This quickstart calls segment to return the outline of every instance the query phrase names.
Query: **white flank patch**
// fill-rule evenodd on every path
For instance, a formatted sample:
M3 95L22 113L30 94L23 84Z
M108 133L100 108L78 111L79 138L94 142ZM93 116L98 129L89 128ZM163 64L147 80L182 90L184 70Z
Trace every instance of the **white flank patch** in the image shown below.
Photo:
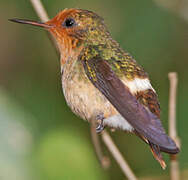
M103 120L104 125L108 125L107 126L117 129L116 128L122 129L120 130L130 131L130 132L134 130L134 128L126 121L128 120L126 120L119 114L117 115L115 115L111 117L107 118Z
M152 86L149 80L150 79L144 78L146 79L135 78L134 80L130 81L128 81L124 82L126 86L130 89L131 93L135 94L136 93L140 91L144 91L148 89L152 89L155 93L155 91Z

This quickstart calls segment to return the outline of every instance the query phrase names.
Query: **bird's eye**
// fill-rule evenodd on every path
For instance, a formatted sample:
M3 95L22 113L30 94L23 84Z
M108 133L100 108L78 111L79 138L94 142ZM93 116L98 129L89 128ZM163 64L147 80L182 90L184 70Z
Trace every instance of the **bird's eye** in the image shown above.
M76 24L75 20L71 18L67 18L63 23L62 25L65 27L69 28L75 26Z

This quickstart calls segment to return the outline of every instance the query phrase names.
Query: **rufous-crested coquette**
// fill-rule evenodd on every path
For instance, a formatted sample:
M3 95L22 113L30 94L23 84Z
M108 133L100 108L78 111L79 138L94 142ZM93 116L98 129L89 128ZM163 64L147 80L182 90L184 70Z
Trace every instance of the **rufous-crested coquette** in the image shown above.
M102 18L95 13L87 10L75 9L65 9L59 13L52 19L45 23L18 19L11 19L15 22L33 25L43 27L50 32L57 42L61 55L60 60L61 66L62 86L65 98L67 103L75 114L90 122L95 121L99 123L96 129L98 133L103 130L104 126L108 126L117 129L134 133L149 145L155 158L164 169L166 166L160 151L172 154L178 153L179 149L171 138L165 133L160 120L160 108L157 95L150 82L148 75L129 53L123 50L117 42L113 40Z

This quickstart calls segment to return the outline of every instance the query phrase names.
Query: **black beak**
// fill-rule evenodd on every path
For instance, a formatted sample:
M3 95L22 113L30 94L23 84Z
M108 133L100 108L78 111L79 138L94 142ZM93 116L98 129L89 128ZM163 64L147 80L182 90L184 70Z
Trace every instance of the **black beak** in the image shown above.
M30 20L18 19L14 18L16 19L9 19L9 21L10 21L23 24L29 24L35 26L46 28L49 29L47 28L52 28L53 26L54 25L45 24L47 23L38 22Z

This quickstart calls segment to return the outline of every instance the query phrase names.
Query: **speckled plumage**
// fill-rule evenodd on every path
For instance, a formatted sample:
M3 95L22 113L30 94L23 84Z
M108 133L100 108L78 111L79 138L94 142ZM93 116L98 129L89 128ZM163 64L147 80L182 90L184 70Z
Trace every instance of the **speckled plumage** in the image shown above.
M137 63L130 54L126 52L121 49L118 43L111 39L111 37L108 37L105 42L105 44L91 45L86 48L82 53L80 59L83 60L92 60L93 57L98 56L105 60L110 64L112 69L117 73L120 78L125 76L128 80L132 80L137 77L142 79L147 78L148 78L147 74L140 65L137 64Z

